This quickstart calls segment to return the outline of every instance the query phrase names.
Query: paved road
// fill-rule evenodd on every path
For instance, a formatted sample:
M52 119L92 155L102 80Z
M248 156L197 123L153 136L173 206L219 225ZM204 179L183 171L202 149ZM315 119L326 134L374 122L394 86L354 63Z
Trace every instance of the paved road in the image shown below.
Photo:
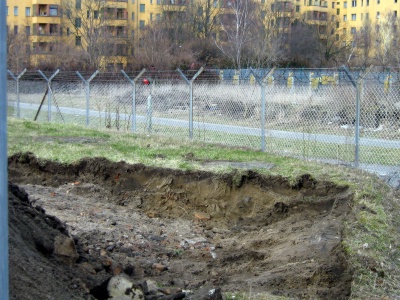
M354 143L354 137L337 135L307 133L276 130L266 130L266 136L269 137L296 140L306 140L314 142L320 142L340 144L350 144ZM194 122L193 124L194 130L201 127L201 130L206 130L234 134L254 136L261 136L261 129L248 127L219 124L212 123ZM370 146L384 148L400 149L400 140L393 140L366 138L360 138L360 146ZM189 128L189 121L166 118L152 117L152 124L186 128ZM85 116L87 110L67 107L60 107L61 114L65 114ZM26 109L38 111L38 104L20 103L20 109ZM145 123L147 118L141 114L136 116L137 123ZM99 111L89 110L89 116L95 118L99 117ZM129 115L125 114L118 114L121 121L131 119ZM42 107L43 111L42 113L47 113L47 104ZM56 107L52 106L52 113L58 113ZM100 113L100 114L103 119L108 115L104 112ZM111 112L111 118L115 118L116 114Z

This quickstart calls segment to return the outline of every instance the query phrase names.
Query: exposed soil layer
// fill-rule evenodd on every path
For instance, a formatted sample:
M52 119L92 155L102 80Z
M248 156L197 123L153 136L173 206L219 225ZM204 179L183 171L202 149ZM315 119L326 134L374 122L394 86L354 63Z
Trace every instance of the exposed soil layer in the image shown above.
M348 265L341 245L343 220L348 217L349 206L353 196L347 187L316 181L309 175L303 175L293 185L283 177L262 176L250 170L221 175L208 172L182 171L111 162L103 158L88 158L71 165L39 160L30 152L9 157L9 180L16 185L10 185L9 199L10 231L10 299L107 299L109 295L104 287L113 275L124 272L137 283L152 279L160 287L188 290L186 299L202 299L196 292L202 287L219 287L223 292L238 291L267 292L271 294L306 299L347 299L351 292L352 272ZM56 254L54 243L60 235L73 238L78 256Z

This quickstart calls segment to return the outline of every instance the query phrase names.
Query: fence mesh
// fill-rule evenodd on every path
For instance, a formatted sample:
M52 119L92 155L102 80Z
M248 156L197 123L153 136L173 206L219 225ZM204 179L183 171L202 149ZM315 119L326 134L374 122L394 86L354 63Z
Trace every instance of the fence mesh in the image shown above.
M18 81L9 75L7 80L9 116L18 116L18 107L20 118L32 120L71 123L122 131L133 131L140 134L170 136L176 138L191 138L198 141L264 150L273 153L310 159L318 159L333 163L354 164L356 157L357 144L356 123L360 123L359 140L359 164L364 165L373 165L392 168L400 163L400 87L398 74L369 73L357 86L362 72L346 72L331 69L305 70L275 70L267 79L268 70L206 70L202 72L188 71L181 73L174 71L162 72L156 71L136 72L128 74L113 73L44 72L45 79L38 71L27 71ZM356 103L359 99L361 108L358 115Z

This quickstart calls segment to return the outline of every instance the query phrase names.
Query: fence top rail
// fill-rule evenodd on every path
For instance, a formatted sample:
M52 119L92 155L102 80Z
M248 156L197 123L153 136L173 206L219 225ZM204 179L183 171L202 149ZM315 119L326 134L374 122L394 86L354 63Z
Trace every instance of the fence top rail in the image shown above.
M363 69L348 69L347 72L339 68L304 69L282 68L275 68L271 78L276 83L283 83L293 78L295 84L309 84L315 82L315 80L335 82L342 84L352 84L349 75L356 81L363 73ZM194 81L199 82L244 81L255 80L255 77L260 78L264 78L271 69L244 69L240 70L228 69L204 69ZM162 70L146 69L141 77L148 79L152 82L162 82L166 81L178 83L184 81L177 70ZM384 72L373 70L364 77L366 82L374 82L380 84L394 84L398 85L400 82L400 70L389 69ZM10 69L7 73L7 80L16 80L17 76L11 75L20 75L17 80L28 81L45 81L42 75L36 70L27 70L24 72L15 72ZM116 82L127 83L127 79L122 72L103 72L101 71L93 78L92 82ZM52 78L52 82L82 82L76 71L61 71ZM190 80L199 70L188 69L180 71ZM137 71L124 71L129 78L135 78L141 73L141 69ZM78 71L82 77L88 79L96 72L90 71ZM41 71L48 79L57 71L54 70Z

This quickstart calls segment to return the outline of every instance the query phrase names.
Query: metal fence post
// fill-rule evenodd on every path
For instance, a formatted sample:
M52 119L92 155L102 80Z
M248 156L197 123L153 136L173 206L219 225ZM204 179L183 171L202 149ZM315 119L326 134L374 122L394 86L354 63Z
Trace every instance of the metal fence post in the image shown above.
M59 72L59 68L53 75L48 78L46 76L41 70L38 70L39 74L45 79L47 83L48 95L48 122L51 122L51 108L52 98L51 85L51 81Z
M273 67L267 74L264 78L260 79L258 78L252 68L250 71L254 76L255 77L257 82L261 87L261 151L265 152L266 144L265 137L266 117L266 86L268 83L269 79L272 75L275 69L275 67Z
M357 168L359 167L360 143L360 130L361 108L361 102L362 90L365 76L369 73L372 67L373 66L370 66L361 74L357 81L357 87L356 85L357 90L356 103L356 114L355 135L355 167Z
M359 167L360 147L360 129L361 107L361 98L363 82L365 77L370 71L373 66L371 65L362 73L356 81L350 73L346 66L342 66L342 68L352 84L356 89L356 109L355 114L356 112L355 119L355 142L354 140L355 146L354 167L357 168Z
M7 65L7 54L6 7L6 1L0 1L0 299L9 300L9 272L8 259L9 255L8 250L8 178L7 166L8 164L7 157L7 77L6 73Z
M90 83L99 72L97 69L96 72L87 80L85 80L83 76L78 72L80 71L76 71L76 73L80 79L84 82L86 91L86 126L89 126L89 114L90 106L89 108L90 100Z
M189 137L191 141L193 138L193 83L195 79L199 76L204 69L202 66L192 78L191 80L188 79L179 68L177 70L178 72L181 76L186 82L189 86L189 93L190 97L189 102Z
M134 132L136 131L136 83L141 76L146 72L146 71L145 67L133 80L126 74L124 70L121 70L121 72L129 82L131 84L132 88L132 120L131 131Z
M26 68L17 76L16 76L11 72L13 71L7 70L7 71L12 78L16 81L16 94L17 98L16 109L16 117L19 118L20 118L20 104L19 87L19 82L20 78L24 75L27 70Z

